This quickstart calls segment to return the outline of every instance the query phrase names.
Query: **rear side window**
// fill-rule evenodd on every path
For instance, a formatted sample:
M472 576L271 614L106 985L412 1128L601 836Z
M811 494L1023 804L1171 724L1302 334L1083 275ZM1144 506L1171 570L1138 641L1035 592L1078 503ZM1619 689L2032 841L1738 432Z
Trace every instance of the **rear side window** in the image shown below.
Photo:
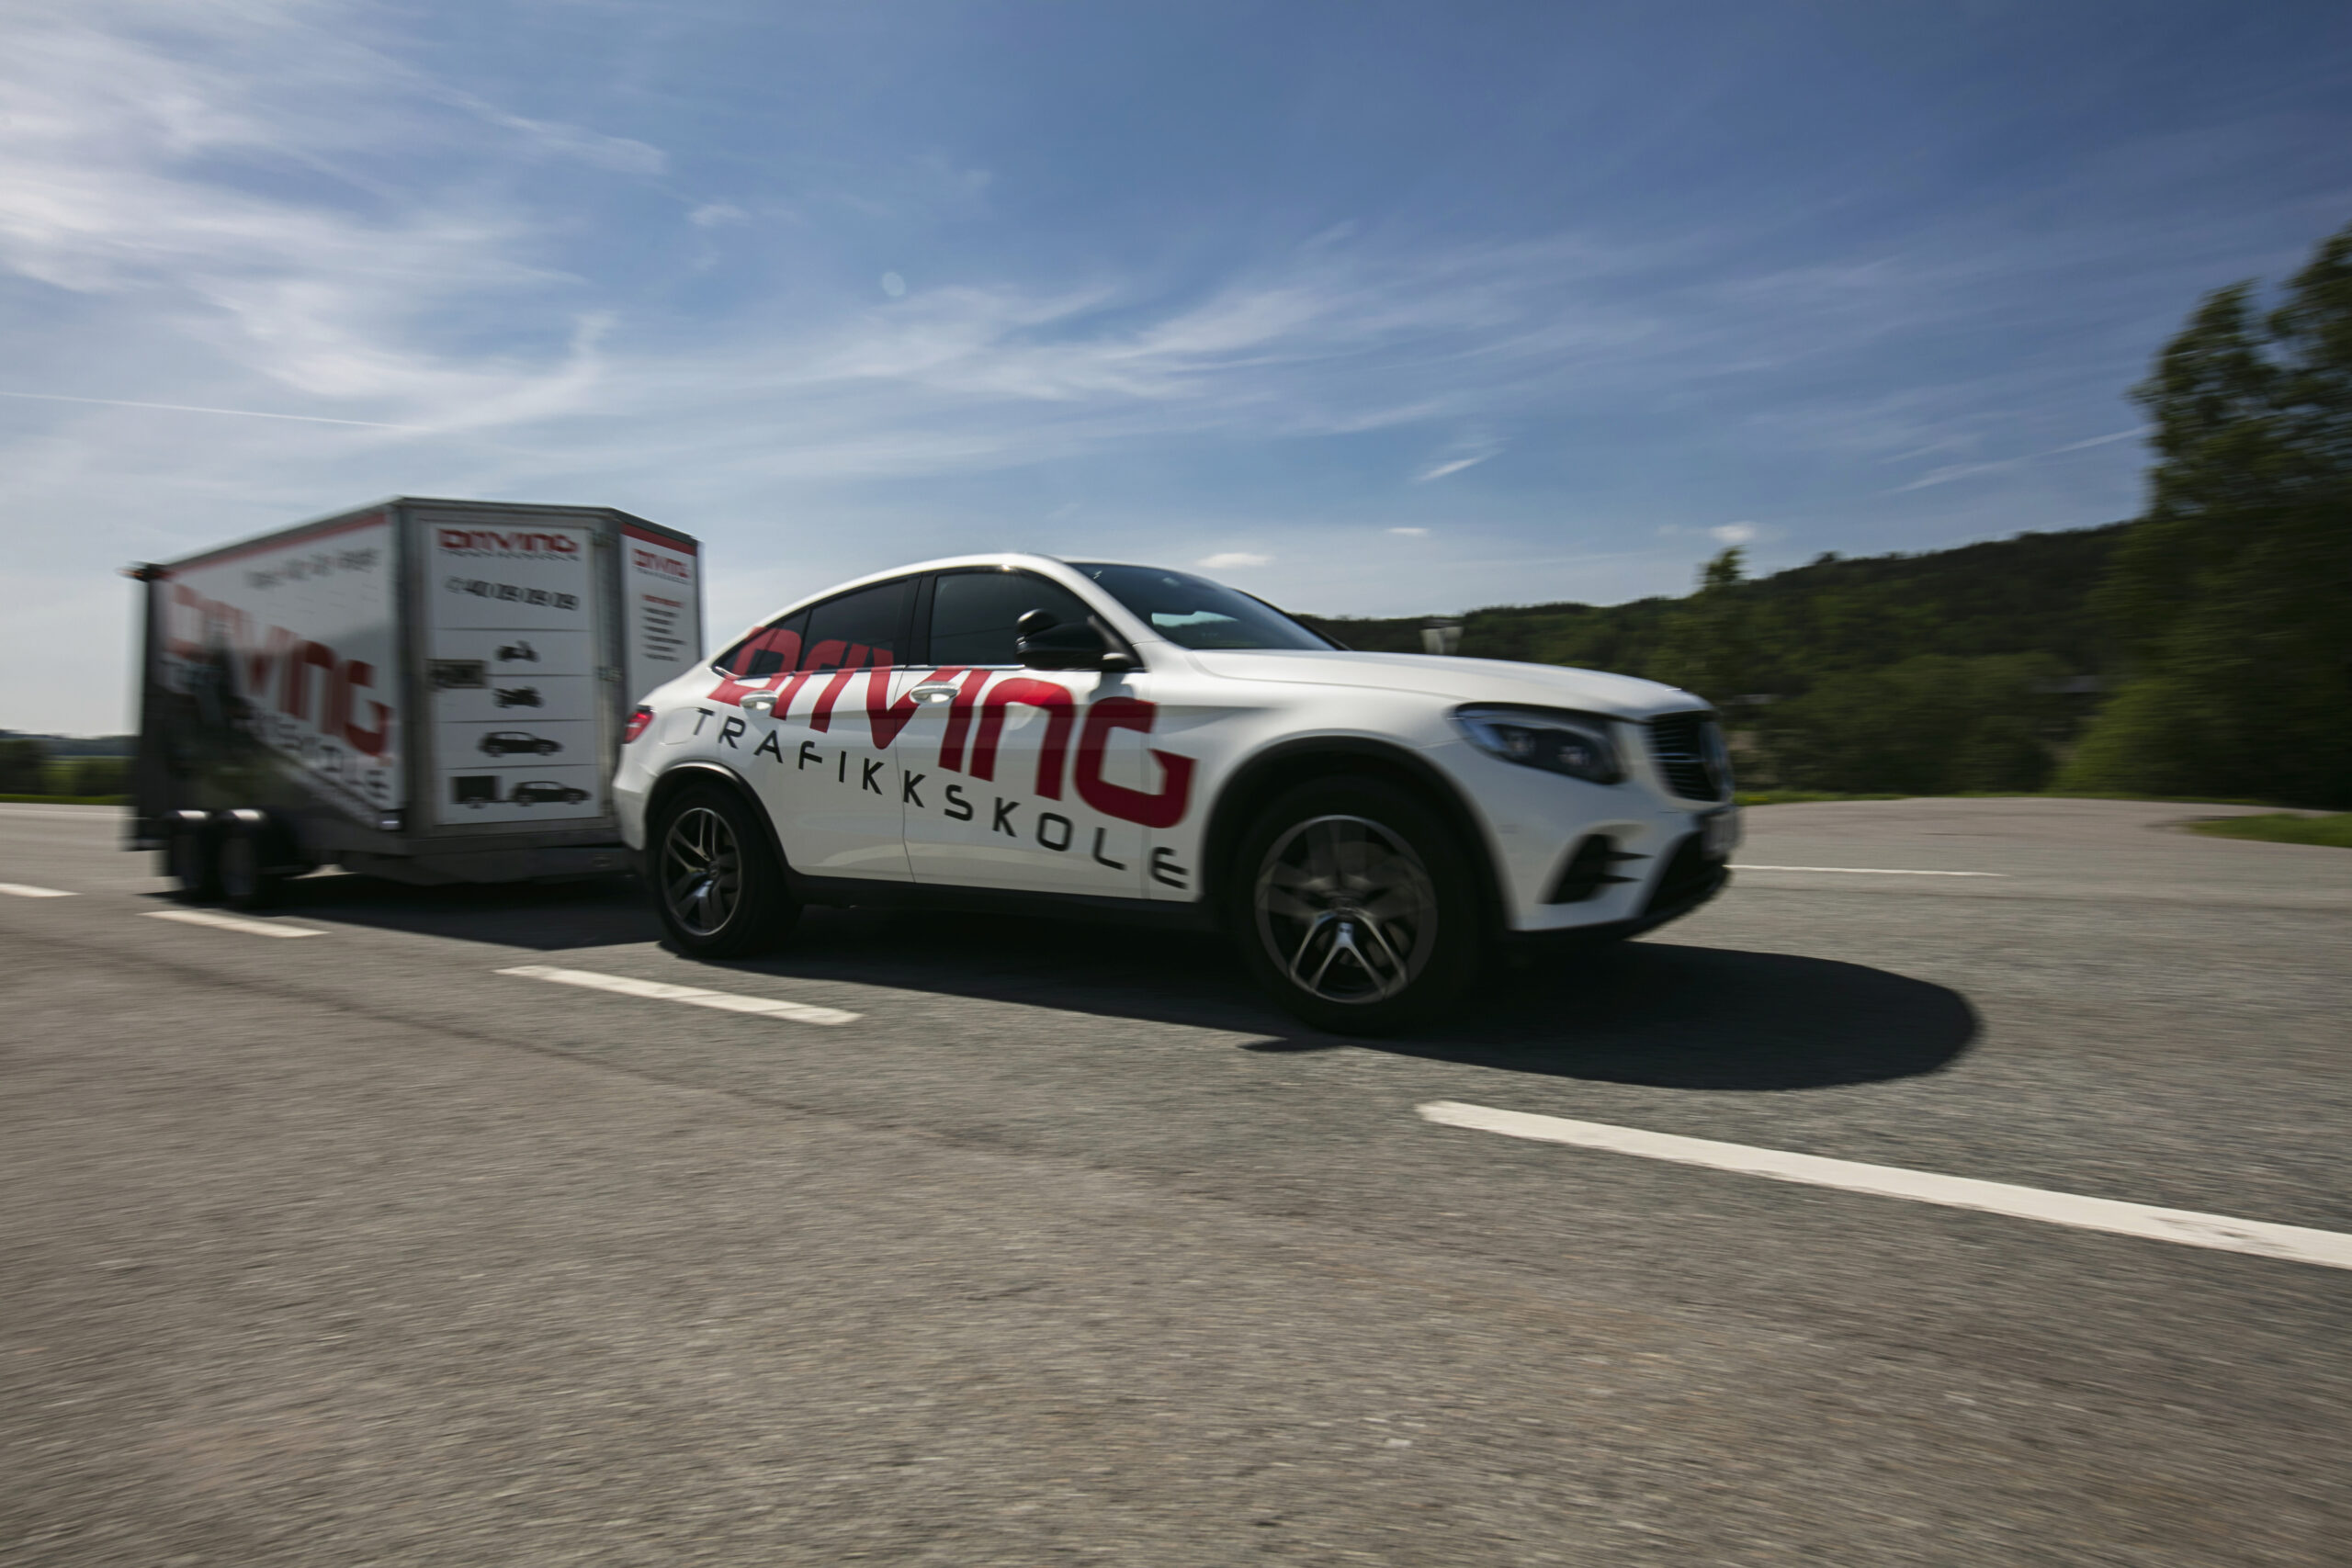
M760 629L713 661L714 667L740 679L759 679L791 671L798 665L808 613L801 612Z
M901 662L902 641L914 581L904 579L846 593L763 627L712 661L715 668L740 680L755 680L795 671L892 665Z
M1031 610L1047 610L1057 623L1083 622L1091 611L1072 592L1046 580L1017 571L975 571L943 574L936 579L933 596L927 659L932 664L963 666L1017 665L1015 624Z
M809 609L797 668L804 671L860 668L875 665L896 665L899 661L914 580L902 579L837 596Z

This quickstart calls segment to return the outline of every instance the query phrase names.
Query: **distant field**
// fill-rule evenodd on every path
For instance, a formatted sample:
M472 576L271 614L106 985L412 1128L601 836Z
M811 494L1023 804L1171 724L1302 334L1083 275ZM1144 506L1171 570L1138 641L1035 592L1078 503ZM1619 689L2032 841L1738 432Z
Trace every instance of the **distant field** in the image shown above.
M2352 812L2322 817L2308 817L2282 814L2252 816L2188 823L2192 831L2216 836L2288 843L2319 845L2352 849Z

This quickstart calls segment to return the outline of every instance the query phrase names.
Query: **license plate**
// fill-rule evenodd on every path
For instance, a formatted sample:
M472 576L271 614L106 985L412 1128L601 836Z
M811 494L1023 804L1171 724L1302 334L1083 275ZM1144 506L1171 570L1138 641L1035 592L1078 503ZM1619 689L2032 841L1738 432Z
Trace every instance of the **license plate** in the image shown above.
M1734 807L1707 815L1700 819L1702 836L1702 852L1712 858L1727 857L1741 840L1741 820L1738 809Z

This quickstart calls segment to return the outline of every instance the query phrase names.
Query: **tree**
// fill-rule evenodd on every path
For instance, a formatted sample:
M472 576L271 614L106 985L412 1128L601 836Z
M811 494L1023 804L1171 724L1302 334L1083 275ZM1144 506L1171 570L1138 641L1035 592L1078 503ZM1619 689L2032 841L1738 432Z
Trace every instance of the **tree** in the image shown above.
M2118 549L2095 602L2121 645L2131 678L2095 724L2060 781L2065 788L2270 798L2340 808L2352 805L2352 226L2325 241L2274 312L2258 318L2250 282L2209 296L2133 395L2154 423L2150 508Z
M1963 791L2031 791L2047 784L2052 761L2041 734L2062 716L2054 692L2063 668L2046 654L1961 658L1926 653L1883 668L1827 675L1803 696L1765 709L1758 728L1779 784L1794 788L1867 793L1947 794Z
M1758 650L1754 635L1752 602L1738 592L1745 581L1743 550L1736 547L1727 547L1703 566L1699 590L1668 619L1656 660L1658 677L1718 703L1757 689L1752 683L1758 671Z

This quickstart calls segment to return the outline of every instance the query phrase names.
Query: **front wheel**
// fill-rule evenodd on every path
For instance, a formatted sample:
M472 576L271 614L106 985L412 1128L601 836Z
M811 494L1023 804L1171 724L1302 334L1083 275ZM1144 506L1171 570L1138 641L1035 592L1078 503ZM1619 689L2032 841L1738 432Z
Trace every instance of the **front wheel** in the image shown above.
M1305 783L1272 804L1244 837L1228 884L1227 923L1257 980L1286 1009L1319 1028L1338 1033L1382 1034L1427 1023L1456 1002L1476 980L1481 966L1481 933L1473 869L1452 829L1415 795L1377 779L1324 779Z
M751 808L730 791L718 785L695 784L683 790L662 806L648 833L647 870L656 910L673 943L684 953L699 958L732 958L764 951L781 942L797 921L798 908L790 898L782 869Z

